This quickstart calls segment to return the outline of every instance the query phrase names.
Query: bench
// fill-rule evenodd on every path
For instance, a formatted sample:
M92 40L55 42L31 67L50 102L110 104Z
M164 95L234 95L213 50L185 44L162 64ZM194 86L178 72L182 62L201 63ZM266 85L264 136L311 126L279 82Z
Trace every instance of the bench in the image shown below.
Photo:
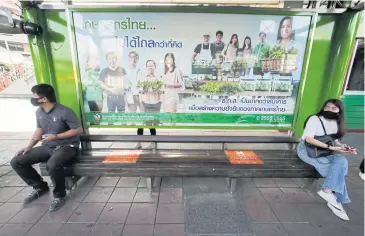
M65 168L65 175L73 178L67 178L66 185L69 190L80 177L85 176L147 177L147 187L152 191L154 177L225 177L232 193L234 192L237 178L308 178L313 181L308 183L310 187L314 185L314 180L320 177L315 169L298 158L296 152L299 139L293 137L251 136L162 136L112 135L84 135L80 136L81 144L80 154L75 163ZM123 159L119 162L105 163L106 158L117 158L129 149L117 148L92 148L92 142L119 142L123 143L130 142L148 142L153 143L154 148L150 150L141 150L138 159ZM264 164L234 164L243 161L239 158L235 159L228 156L227 150L252 150ZM48 176L44 163L40 163L41 175ZM200 149L192 149L191 146L196 144L203 144L208 148ZM168 142L181 145L171 149L171 147L164 148Z

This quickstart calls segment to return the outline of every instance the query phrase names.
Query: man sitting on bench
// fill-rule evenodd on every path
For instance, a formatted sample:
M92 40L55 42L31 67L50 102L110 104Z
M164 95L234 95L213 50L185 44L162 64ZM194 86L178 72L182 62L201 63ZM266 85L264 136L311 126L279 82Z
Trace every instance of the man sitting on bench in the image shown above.
M16 155L11 161L11 165L17 174L30 186L34 189L29 196L24 199L23 203L27 204L40 197L49 191L48 185L31 165L42 162L46 162L46 167L49 173L54 186L53 194L54 199L48 211L56 211L64 205L66 194L65 185L64 166L75 160L79 152L79 136L83 131L80 122L73 111L69 108L57 103L54 88L47 84L39 84L32 88L33 97L31 99L31 103L35 106L39 106L36 112L37 128L28 146L18 151ZM43 142L41 146L33 148L39 141Z

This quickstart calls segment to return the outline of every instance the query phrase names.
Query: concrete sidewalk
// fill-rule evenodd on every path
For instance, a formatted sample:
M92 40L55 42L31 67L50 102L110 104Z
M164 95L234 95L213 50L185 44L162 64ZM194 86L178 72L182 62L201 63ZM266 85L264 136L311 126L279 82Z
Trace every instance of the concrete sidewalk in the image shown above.
M65 206L57 212L49 213L47 209L52 199L51 193L26 206L21 205L22 200L31 190L11 169L8 164L16 150L26 145L31 134L27 133L20 134L0 133L0 236L52 236L56 235L65 236L129 236L178 236L182 235L191 236L236 236L240 235L273 236L315 236L355 236L364 235L364 182L358 177L358 166L364 156L364 134L350 134L343 141L359 149L359 155L349 157L350 168L347 179L348 189L352 203L345 206L351 221L345 222L334 216L321 198L302 188L306 179L240 179L237 184L237 194L230 195L224 179L220 178L169 178L155 179L153 195L149 195L144 178L125 178L111 177L82 179L76 189L70 192ZM49 178L45 179L50 183Z

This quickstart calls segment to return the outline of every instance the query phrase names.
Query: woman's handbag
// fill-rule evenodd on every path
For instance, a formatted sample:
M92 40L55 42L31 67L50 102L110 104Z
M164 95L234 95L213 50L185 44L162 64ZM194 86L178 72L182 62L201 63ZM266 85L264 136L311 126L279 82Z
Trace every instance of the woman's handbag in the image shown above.
M305 145L308 156L312 158L316 158L323 157L333 154L333 151L328 149L325 149L305 142ZM332 136L327 134L326 130L323 123L321 119L317 116L320 121L325 134L326 135L320 136L315 136L314 138L319 141L324 143L330 146L334 146L334 144L335 138Z

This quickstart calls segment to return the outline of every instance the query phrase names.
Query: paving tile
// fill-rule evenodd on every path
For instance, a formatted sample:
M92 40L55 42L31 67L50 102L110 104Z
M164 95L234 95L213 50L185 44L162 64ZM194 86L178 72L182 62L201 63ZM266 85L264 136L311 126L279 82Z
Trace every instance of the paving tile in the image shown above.
M252 178L238 178L237 181L236 186L236 190L238 190L246 188L257 188L257 187Z
M0 236L23 236L32 226L32 224L4 224L0 229Z
M100 177L98 181L96 182L95 187L115 187L117 184L120 178L121 177Z
M12 197L22 190L25 187L3 187L1 188L0 189L0 202L6 202Z
M284 193L280 188L259 188L259 189L261 193L265 199L266 201L271 202L291 202L290 200Z
M43 216L39 221L41 223L66 223L77 208L80 204L80 202L72 201L66 201L65 205L60 209L55 212L46 212Z
M13 187L26 187L27 185L19 176L15 175L6 175L0 178L0 187L8 187L6 186Z
M357 236L364 235L364 227L362 224L361 226L347 225L340 224L328 223L327 224L317 223L318 224L313 224L316 229L319 233L319 235L324 236Z
M161 188L182 188L182 178L180 177L163 177L162 179Z
M229 189L227 187L227 183L225 179L226 178L185 178L184 176L183 181L183 191L185 196L190 196L200 194L212 194L223 193L221 194L229 193Z
M241 191L238 196L240 201L240 202L247 212L253 222L277 222L279 221L275 215L266 201L261 194L261 192L256 188L252 188L248 189L244 189L242 193Z
M93 187L84 199L83 202L107 202L109 199L114 189L113 187Z
M258 188L276 188L277 186L273 179L269 178L253 178L253 180L255 184Z
M93 187L96 183L98 181L99 177L95 177L97 176L93 177L83 177L79 180L77 184L79 185L77 186L84 187Z
M295 203L282 203L274 202L269 204L272 210L277 217L280 221L281 222L302 222L309 223L308 219L300 212Z
M4 204L0 206L0 223L5 223L11 219L13 217L20 211L23 209L23 204L19 203L4 203Z
M138 188L134 198L133 202L138 203L156 203L158 200L159 192L156 192L156 190L151 193L148 188Z
M299 187L298 186L293 180L294 179L288 178L274 178L274 181L278 187L285 188Z
M39 198L33 201L33 203L51 203L53 199L53 194L51 189L50 191L45 194Z
M127 218L127 216L129 212L131 204L129 203L107 203L97 221L99 223L115 223L124 224Z
M9 219L9 223L35 223L48 211L49 205L50 204L40 203L31 203L33 204L29 204L25 207L10 220Z
M127 224L154 224L155 220L156 210L157 205L152 203L133 203L130 210L127 220Z
M184 208L183 204L159 204L158 207L156 218L156 223L183 223L185 222L184 217Z
M98 218L103 209L105 204L103 203L81 203L72 215L68 221L68 222L75 223L95 222Z
M282 223L282 225L287 233L291 236L319 236L319 234L317 230L312 224L308 223ZM334 236L336 235L331 235Z
M152 225L126 225L124 228L122 236L153 236L154 226ZM172 236L174 234L170 235Z
M7 174L12 171L13 171L12 167L8 165L3 165L1 166L0 167L0 176L6 175Z
M284 193L290 200L290 201L297 202L305 202L309 203L310 202L315 203L319 203L318 198L311 193L303 189L299 188L283 188L281 189Z
M109 200L109 202L132 202L134 198L137 188L115 188L115 189L111 196Z
M154 232L154 236L183 236L185 235L184 230L185 227L184 224L156 224L155 227Z
M8 202L22 202L33 190L33 188L31 187L26 187L24 188L8 200Z
M90 191L92 187L77 187L77 188L69 192L68 195L67 199L70 201L82 202L88 194Z
M66 223L68 224L64 224L64 225L57 236L89 236L90 233L94 225L93 223Z
M325 203L321 204L316 204L299 203L297 206L299 210L302 214L304 217L306 221L308 221L313 224L318 223L330 223L335 224L342 223L342 220L335 216Z
M146 188L147 186L147 182L146 177L141 177L138 185L138 188Z
M345 204L345 207L347 207L354 211L357 215L363 219L364 219L364 190L362 189L349 189L349 194L352 201L350 204Z
M138 185L140 180L140 177L121 177L117 184L117 187L121 187L125 188L123 187L130 188L137 188Z
M59 223L50 223L52 224L46 223L37 223L27 232L25 236L56 236L63 226L63 224Z
M90 235L88 236L120 236L122 232L124 225L122 224L101 224L97 223L93 228Z
M183 197L182 192L182 188L161 188L160 193L159 199L159 203L182 203L182 199Z
M283 227L280 223L254 223L253 226L256 232L256 236L283 236L288 235L285 231Z
M215 193L213 194L204 194L187 197L185 197L185 214L187 234L195 235L209 235L252 234L253 232L248 214L237 200L229 193L221 194L223 193Z

